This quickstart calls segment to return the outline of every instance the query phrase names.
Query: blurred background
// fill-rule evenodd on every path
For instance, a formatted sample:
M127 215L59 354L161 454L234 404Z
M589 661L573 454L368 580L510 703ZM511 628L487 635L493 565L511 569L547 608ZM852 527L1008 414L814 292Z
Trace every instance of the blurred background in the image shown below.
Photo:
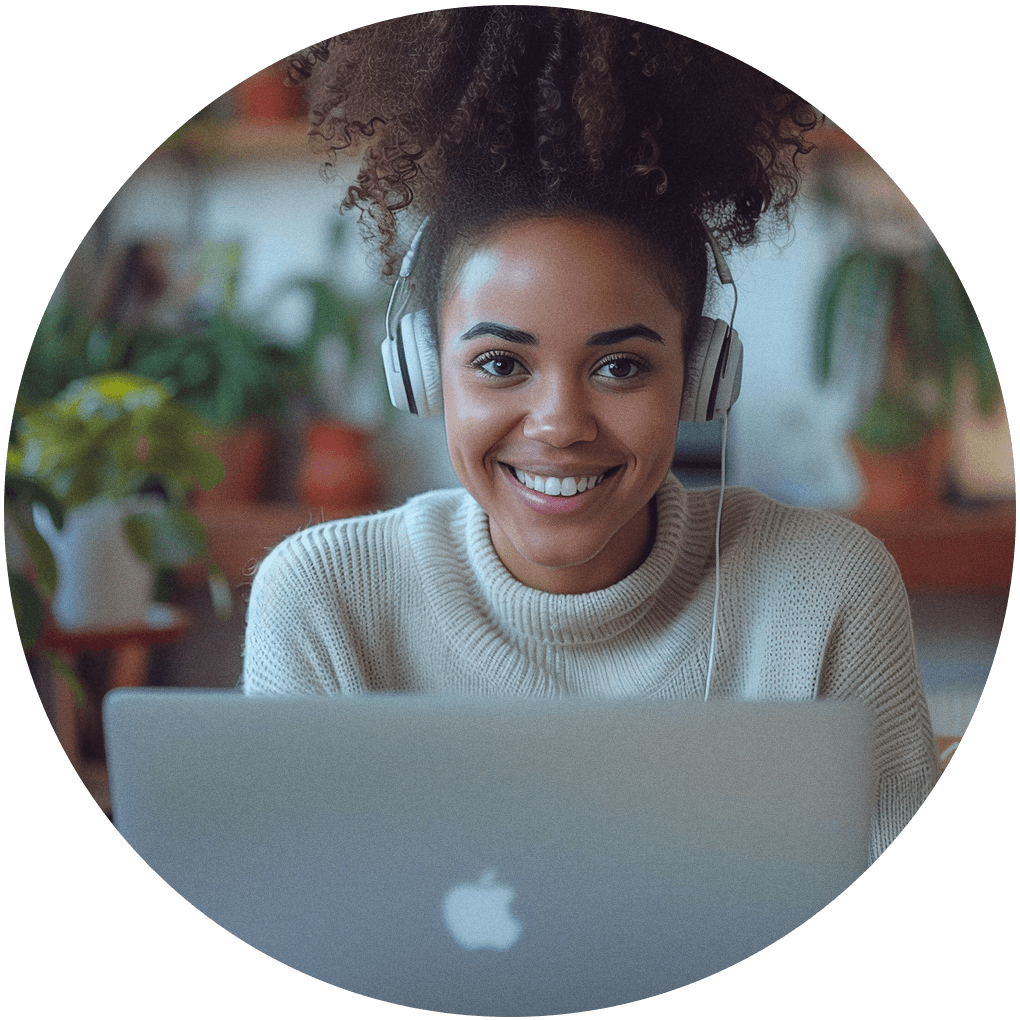
M365 258L353 217L337 215L351 168L326 181L307 145L299 90L285 89L279 65L249 78L181 128L137 170L95 223L60 281L27 362L13 427L6 499L8 553L23 639L44 702L69 754L101 804L106 798L99 705L104 689L120 684L234 687L240 675L246 590L257 561L282 537L312 522L385 508L429 488L455 485L441 422L402 417L389 408L378 355L388 289ZM846 514L879 536L898 562L911 599L919 662L941 750L949 754L974 712L999 638L1012 568L1015 498L1012 450L994 367L970 303L939 246L902 193L848 137L828 124L810 157L793 230L730 258L740 295L736 323L746 348L742 394L730 420L726 484L752 486L781 501ZM721 435L715 426L690 426L679 433L674 471L689 486L718 485ZM182 410L180 449L150 450L144 442L149 400ZM160 510L133 505L100 525L87 516L90 506L131 492L157 500ZM196 441L223 464L223 477L202 489L203 464L180 467ZM123 604L128 560L143 561L141 606ZM728 287L712 295L713 312L728 319L732 298ZM87 438L79 425L83 398L95 405ZM53 571L35 536L47 537L53 553ZM74 386L99 378L84 398ZM101 572L113 576L112 591L97 582ZM140 379L162 386L154 396Z

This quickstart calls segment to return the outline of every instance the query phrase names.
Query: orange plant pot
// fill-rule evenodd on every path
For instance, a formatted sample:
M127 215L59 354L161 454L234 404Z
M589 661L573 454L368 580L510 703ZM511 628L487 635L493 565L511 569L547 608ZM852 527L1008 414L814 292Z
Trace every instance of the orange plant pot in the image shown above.
M378 471L368 457L366 445L369 438L367 434L336 423L317 422L310 425L305 434L304 451L297 471L296 486L300 500L328 517L348 516L371 509L377 498L379 483Z
M272 439L272 430L268 424L257 421L248 423L240 428L217 433L209 443L209 447L220 457L224 465L224 478L214 489L197 493L196 498L199 502L225 500L240 502L255 502L261 498L267 473Z
M285 123L301 119L305 114L301 89L285 86L286 66L279 63L258 73L235 86L233 96L238 115L244 120L265 123Z
M851 448L865 481L865 494L858 508L865 511L916 510L934 506L942 501L944 481L947 469L949 445L948 432L942 429L934 429L918 445L906 451L880 452L866 448L851 439Z

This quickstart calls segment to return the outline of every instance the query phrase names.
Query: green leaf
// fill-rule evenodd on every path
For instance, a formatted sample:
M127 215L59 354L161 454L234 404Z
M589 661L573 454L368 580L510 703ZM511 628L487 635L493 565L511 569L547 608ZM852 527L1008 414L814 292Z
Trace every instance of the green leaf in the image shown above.
M17 628L23 648L27 651L35 645L42 627L44 608L42 598L30 582L19 574L8 569L8 574Z
M815 331L814 364L816 377L824 384L835 375L837 349L844 344L852 344L858 357L884 357L885 334L898 280L903 268L901 259L864 249L849 251L840 259L823 280Z
M177 568L200 559L205 555L205 530L200 520L183 506L169 505L159 510L146 510L127 516L124 526L125 535L131 547L141 559L157 567Z
M881 392L872 404L860 425L854 430L853 435L864 447L879 451L892 452L909 449L917 445L931 429L931 422L921 412L889 395Z
M928 278L922 274L912 270L904 274L900 295L904 341L910 374L914 378L928 376L939 383L944 411L948 410L952 397L953 368L957 357L945 344L939 328L939 314L934 294Z
M58 577L57 565L50 547L33 525L15 513L12 517L25 544L28 554L36 573L38 586L43 595L51 596L56 589Z
M154 549L155 545L154 534L156 527L146 514L139 513L130 515L124 520L124 533L129 545L139 558L151 564L154 560Z
M72 668L58 655L46 649L43 654L50 665L54 670L68 686L76 701L80 707L85 707L87 701L85 692Z
M15 499L27 505L41 504L48 510L55 527L59 530L63 528L64 518L64 508L62 504L49 489L34 479L18 473L9 471L6 476L5 483L6 487L11 490Z

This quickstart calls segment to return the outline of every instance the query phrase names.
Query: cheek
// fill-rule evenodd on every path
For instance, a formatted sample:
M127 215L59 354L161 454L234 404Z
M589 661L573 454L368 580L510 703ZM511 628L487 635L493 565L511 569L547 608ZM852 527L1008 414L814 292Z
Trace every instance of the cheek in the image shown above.
M461 373L452 371L447 368L448 363L444 358L442 373L443 402L448 434L457 434L460 438L469 440L473 432L484 426L490 415L490 410L474 396L470 387L466 385Z
M463 381L456 378L448 379L444 378L443 387L444 406L449 424L451 420L459 424L460 428L485 428L491 421L494 414L492 406L488 403L479 399L469 386L465 385Z
M619 441L626 445L636 456L658 461L664 458L671 462L675 446L680 413L679 380L675 387L671 382L664 385L655 392L647 394L647 399L630 401L622 400L603 417L603 425L611 430Z
M479 466L487 453L512 427L512 417L499 405L481 398L473 387L455 374L444 372L443 383L444 413L448 446L455 469L460 473L462 469L473 470Z

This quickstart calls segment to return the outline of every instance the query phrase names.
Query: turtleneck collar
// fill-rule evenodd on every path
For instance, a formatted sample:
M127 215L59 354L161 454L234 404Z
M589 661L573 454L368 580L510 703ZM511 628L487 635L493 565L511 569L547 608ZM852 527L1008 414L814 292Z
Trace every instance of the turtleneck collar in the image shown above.
M692 584L703 556L704 536L690 534L687 493L673 476L668 474L656 495L656 537L650 553L636 570L611 587L584 594L551 594L525 586L510 574L492 547L486 512L469 496L464 507L465 550L481 607L494 625L516 641L564 644L588 643L612 638L631 628L650 609L655 596L685 562L690 563Z

